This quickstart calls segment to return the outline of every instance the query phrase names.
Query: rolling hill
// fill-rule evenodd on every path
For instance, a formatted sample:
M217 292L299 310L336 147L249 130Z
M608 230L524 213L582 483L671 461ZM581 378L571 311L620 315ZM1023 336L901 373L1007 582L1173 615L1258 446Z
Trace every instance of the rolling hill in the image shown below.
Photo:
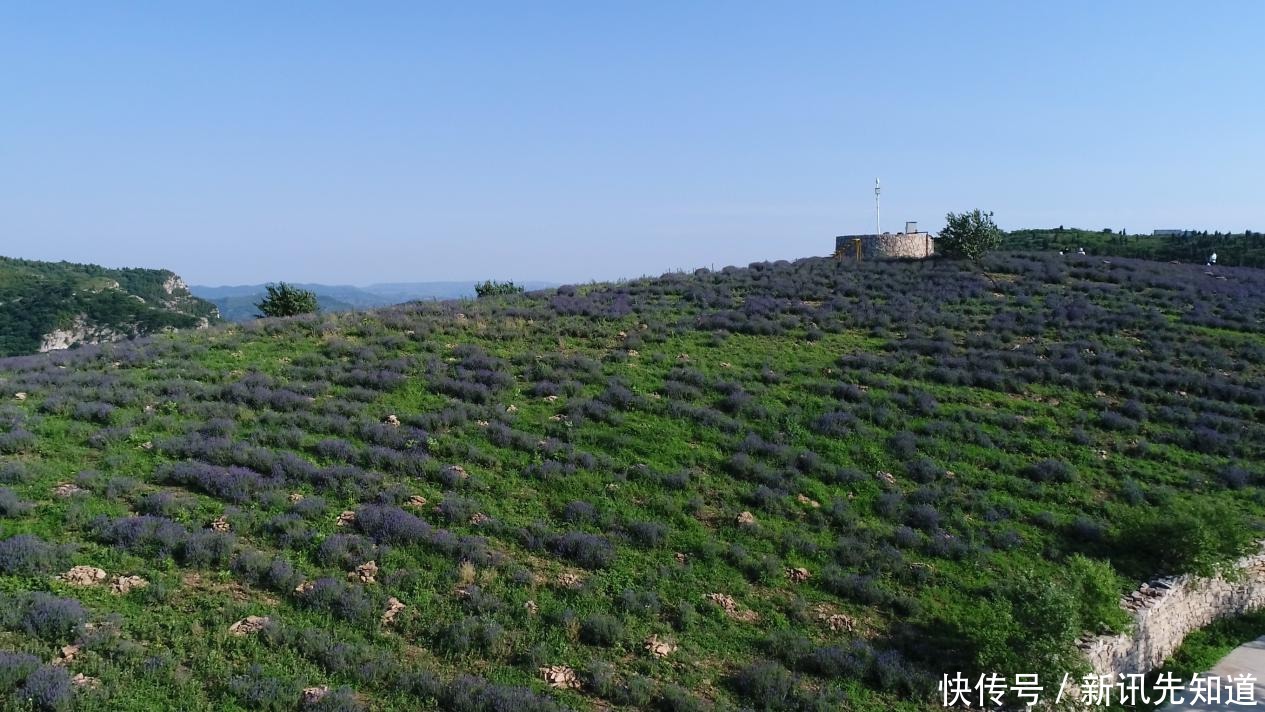
M944 672L1078 673L1077 638L1123 627L1120 594L1159 574L1208 571L1247 550L1260 535L1265 430L1265 272L1138 261L1008 253L985 258L986 275L955 261L845 263L815 258L459 302L418 303L366 312L268 320L0 361L0 672L17 699L38 693L78 709L669 710L940 710L934 686Z

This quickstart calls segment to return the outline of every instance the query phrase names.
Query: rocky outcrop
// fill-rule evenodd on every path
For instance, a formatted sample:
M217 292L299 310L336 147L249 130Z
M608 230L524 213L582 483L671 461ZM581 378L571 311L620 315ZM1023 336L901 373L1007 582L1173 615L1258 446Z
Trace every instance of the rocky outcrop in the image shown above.
M85 314L79 314L64 328L55 329L45 335L39 347L39 353L70 348L78 345L116 341L129 336L106 327L101 327L90 324Z
M1145 673L1157 668L1174 653L1188 634L1219 619L1245 614L1265 607L1265 552L1239 560L1226 575L1207 578L1187 575L1157 580L1144 585L1121 601L1122 606L1133 614L1133 626L1129 632L1119 635L1094 637L1083 642L1081 647L1095 672L1115 677L1119 674Z

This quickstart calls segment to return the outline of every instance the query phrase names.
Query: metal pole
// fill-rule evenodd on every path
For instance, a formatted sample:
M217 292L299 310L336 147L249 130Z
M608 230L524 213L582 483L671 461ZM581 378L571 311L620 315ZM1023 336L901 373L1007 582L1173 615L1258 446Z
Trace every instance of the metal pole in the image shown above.
M881 222L880 199L881 188L879 179L876 178L874 191L876 200L876 235L881 235Z

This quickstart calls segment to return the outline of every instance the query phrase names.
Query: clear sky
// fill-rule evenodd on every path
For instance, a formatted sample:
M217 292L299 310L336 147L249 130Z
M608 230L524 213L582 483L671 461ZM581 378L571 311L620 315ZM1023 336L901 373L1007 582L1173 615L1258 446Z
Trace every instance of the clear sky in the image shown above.
M992 209L1002 227L1265 229L1265 1L1208 2L685 2L78 2L0 0L0 255L172 268L193 283L216 284L284 280L341 283L497 278L580 281L829 253L835 234L873 230L873 178L883 179L885 229L913 220L938 229L947 210Z

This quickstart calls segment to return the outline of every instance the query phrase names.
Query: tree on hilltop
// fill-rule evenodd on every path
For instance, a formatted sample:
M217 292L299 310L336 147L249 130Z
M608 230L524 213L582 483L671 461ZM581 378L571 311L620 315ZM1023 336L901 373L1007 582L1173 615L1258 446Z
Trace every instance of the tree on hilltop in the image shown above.
M259 317L284 317L319 312L319 307L315 293L295 287L281 281L278 285L266 285L267 293L263 300L255 305L260 311Z
M1000 246L1004 235L992 219L993 213L975 209L967 213L957 214L951 212L946 215L946 226L940 233L936 241L936 251L950 258L963 258L978 263L986 253Z

